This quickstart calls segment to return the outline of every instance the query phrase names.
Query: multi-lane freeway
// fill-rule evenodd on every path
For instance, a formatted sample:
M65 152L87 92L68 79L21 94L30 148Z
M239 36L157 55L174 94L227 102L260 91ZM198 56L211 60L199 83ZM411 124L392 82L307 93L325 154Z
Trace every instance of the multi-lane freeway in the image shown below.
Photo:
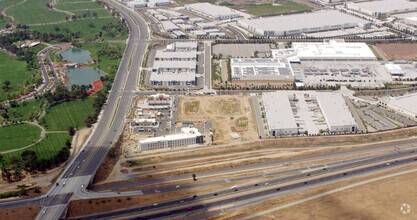
M204 210L204 213L198 215L198 217L191 217L188 219L200 219L221 212L217 207L228 207L229 211L235 208L240 208L243 204L247 205L256 202L268 200L280 195L296 192L302 190L356 177L399 167L410 164L417 163L416 149L412 148L363 158L356 158L351 160L319 165L313 167L290 170L292 173L296 171L309 171L307 172L298 172L295 174L287 175L256 182L216 191L148 205L139 207L86 216L80 219L108 219L136 215L141 219L152 219L178 216ZM175 190L176 187L165 188L164 192Z
M92 134L87 141L86 145L82 149L68 165L63 173L49 190L41 201L42 209L36 219L59 219L66 209L70 199L74 192L79 188L87 186L92 180L101 162L112 145L118 138L122 130L125 123L125 115L130 107L132 99L136 92L139 69L143 54L145 53L147 46L146 40L149 39L149 35L147 26L144 20L136 13L110 0L105 1L115 8L119 10L127 23L130 31L129 39L112 88L108 98L107 104L100 114L98 122L95 126ZM132 65L129 65L130 58Z
M145 194L157 192L153 191L111 192L99 192L93 196L84 189L91 183L101 162L109 149L115 142L124 128L125 118L134 96L154 93L147 91L138 91L139 68L148 43L152 42L149 38L148 26L139 14L112 0L104 0L110 5L118 10L129 26L130 34L123 57L106 104L101 113L92 133L81 150L74 156L62 174L43 196L0 203L0 209L20 206L40 204L42 208L36 219L59 219L64 213L73 195L83 198L108 197ZM217 207L241 201L248 201L265 198L269 195L277 195L303 189L307 186L311 186L328 183L332 181L345 179L357 175L363 175L392 167L415 163L414 153L408 149L383 154L331 163L324 165L320 164L307 174L303 173L307 168L300 168L272 173L268 174L272 179L254 184L244 185L231 189L226 189L218 191L141 207L94 215L85 218L111 218L129 215L138 215L143 218L155 218L182 215L191 211L206 210L211 207ZM204 83L205 87L204 91L211 91L211 84L210 71L211 66L210 51L210 41L204 44L205 50L205 60L204 64L207 75ZM416 142L416 140L407 140L394 144L382 144L367 148L370 151L396 147L408 147ZM190 188L213 185L226 180L212 181L186 186L159 188L159 192L168 192L186 188ZM328 155L311 156L291 161L294 163L334 157L334 153ZM345 151L338 156L343 156L368 152L355 149ZM257 164L251 166L271 166L276 165L276 161L269 163ZM242 91L224 91L234 93L253 93L258 91L240 90ZM183 91L185 92L171 92L172 95L189 94L197 92ZM158 179L143 181L143 185L157 183ZM210 210L203 215L215 214L218 210ZM123 187L120 184L118 188L127 188L132 187L132 182ZM244 180L254 179L260 176L246 176ZM243 179L228 179L229 182L238 181ZM247 166L233 169L247 169L252 167ZM202 200L210 200L210 202L202 204ZM47 80L46 71L42 71ZM178 176L175 180L180 180L182 176ZM394 160L388 164L384 162ZM292 182L300 179L301 182ZM287 175L295 172L297 174Z

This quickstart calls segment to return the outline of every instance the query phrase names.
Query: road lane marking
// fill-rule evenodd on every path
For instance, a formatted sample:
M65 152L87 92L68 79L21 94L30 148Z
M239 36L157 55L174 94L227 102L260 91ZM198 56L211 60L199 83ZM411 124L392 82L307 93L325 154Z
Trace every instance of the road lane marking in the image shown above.
M387 175L367 180L353 184L332 190L313 196L294 202L281 206L261 212L257 213L253 215L247 216L243 218L240 218L240 220L246 220L257 217L276 211L296 205L305 202L319 198L327 195L345 190L352 188L369 183L389 178L401 175L410 173L415 172L417 171L417 169L411 169L413 170L404 171Z
M115 111L114 111L112 119L110 124L109 127L110 128L113 122L118 109L120 103L121 97L118 98L118 103L117 103Z

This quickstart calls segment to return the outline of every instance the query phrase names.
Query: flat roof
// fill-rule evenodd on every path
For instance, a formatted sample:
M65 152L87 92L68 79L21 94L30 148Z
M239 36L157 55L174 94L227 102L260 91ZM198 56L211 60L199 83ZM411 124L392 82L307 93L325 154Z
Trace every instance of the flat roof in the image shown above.
M175 51L165 51L157 50L155 54L155 58L179 58L177 57L184 58L196 58L197 56L197 51L193 50L187 51L183 51L179 52Z
M271 92L269 93L263 93L262 97L263 103L265 109L267 122L270 130L273 129L297 129L297 125L294 116L287 94L283 92Z
M311 29L326 26L340 25L348 23L369 23L369 21L364 20L351 15L346 14L336 10L324 10L320 11L308 13L290 15L280 16L275 16L262 18L252 19L246 19L238 21L238 22L266 31L274 31L278 32L290 30L301 30L305 28Z
M178 16L182 16L182 14L178 12L170 10L164 9L157 9L155 10L161 13L167 14L171 16L177 17ZM165 2L164 0L163 2Z
M406 110L415 114L417 114L417 93L412 93L407 95L396 97L389 97L383 99L388 102L390 104Z
M403 10L417 8L417 3L405 0L376 0L372 1L356 3L347 3L348 7L352 5L360 8L374 12L381 12L385 13L386 12L401 11Z
M192 69L196 69L196 65L197 65L195 61L170 61L172 60L166 61L160 61L156 60L153 64L153 69L166 68L177 68Z
M193 49L197 48L198 43L196 42L198 41L190 41L188 42L185 41L181 42L176 42L175 45L176 48L188 48L192 49L195 48Z
M291 66L288 61L284 58L278 58L274 59L266 58L232 58L231 61L232 76L239 75L293 75L293 72Z
M240 16L240 13L236 11L224 6L220 6L212 4L205 2L201 3L198 3L185 5L186 9L188 7L193 9L194 10L201 11L211 16L215 17L219 16L232 15Z
M328 92L316 92L317 100L320 108L327 123L329 127L334 126L356 126L356 123L343 97L341 94L334 93Z
M202 135L201 134L196 128L182 128L181 131L181 133L157 137L148 138L141 140L139 140L139 144L144 143L150 143L162 141L166 141L179 140L187 138L195 138Z
M294 42L291 47L296 51L298 59L329 59L333 58L346 59L371 59L375 60L376 58L372 50L368 47L366 43L347 43L342 40L330 40L326 42L315 43L298 43Z
M195 81L195 73L191 72L182 72L178 73L166 72L162 72L158 73L151 73L150 80L151 81Z
M179 29L179 27L170 21L161 21L161 23L163 27L165 30L174 29Z

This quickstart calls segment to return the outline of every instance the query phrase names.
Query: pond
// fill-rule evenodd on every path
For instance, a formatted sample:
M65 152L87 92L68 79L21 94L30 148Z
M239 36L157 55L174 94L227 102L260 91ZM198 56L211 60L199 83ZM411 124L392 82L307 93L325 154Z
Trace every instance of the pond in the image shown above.
M99 80L101 76L105 76L107 74L106 73L97 68L71 68L64 70L68 73L67 75L70 81L70 83L68 86L69 90L73 84L78 85L88 85L95 81Z
M93 61L92 57L90 56L91 54L90 52L86 50L82 50L77 48L71 48L61 53L63 60L75 63L82 64L84 63Z

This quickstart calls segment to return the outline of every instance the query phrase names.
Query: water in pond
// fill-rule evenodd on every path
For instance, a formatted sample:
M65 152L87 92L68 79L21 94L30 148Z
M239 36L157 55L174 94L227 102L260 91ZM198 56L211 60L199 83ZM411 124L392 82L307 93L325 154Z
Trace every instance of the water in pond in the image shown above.
M67 75L70 81L70 83L68 86L69 90L73 84L78 85L88 85L95 81L100 79L101 76L105 76L107 74L106 73L97 68L71 68L64 70L68 73Z
M71 48L61 53L63 60L80 64L87 62L93 61L92 57L89 55L91 54L90 52L86 50L82 50L77 48Z

